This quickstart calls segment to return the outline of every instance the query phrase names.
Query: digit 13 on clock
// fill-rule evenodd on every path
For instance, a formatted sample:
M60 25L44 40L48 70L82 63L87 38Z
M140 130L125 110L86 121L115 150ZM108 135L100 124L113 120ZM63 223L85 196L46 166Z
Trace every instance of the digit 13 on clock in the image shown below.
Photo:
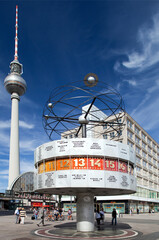
M72 159L72 169L87 169L87 158L74 158L76 159Z

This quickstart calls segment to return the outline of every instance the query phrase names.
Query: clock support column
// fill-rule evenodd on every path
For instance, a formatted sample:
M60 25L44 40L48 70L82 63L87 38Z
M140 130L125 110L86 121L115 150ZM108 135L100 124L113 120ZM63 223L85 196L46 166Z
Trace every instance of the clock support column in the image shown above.
M94 195L91 193L78 193L76 197L77 197L77 201L76 205L77 209L77 231L85 232L89 232L94 231Z

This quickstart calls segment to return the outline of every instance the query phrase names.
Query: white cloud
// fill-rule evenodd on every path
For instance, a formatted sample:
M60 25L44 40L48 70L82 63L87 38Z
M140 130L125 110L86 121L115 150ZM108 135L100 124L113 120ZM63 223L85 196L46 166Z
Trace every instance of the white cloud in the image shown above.
M10 120L5 120L7 121L0 121L0 129L9 128L10 128L11 123Z
M7 134L4 132L0 132L0 145L6 148L7 147L9 147L10 143L10 141L9 134Z
M137 68L142 67L143 63L145 60L146 57L143 52L143 55L138 54L140 53L134 52L128 55L128 61L126 61L122 62L123 65L128 68Z
M34 128L34 124L29 124L21 120L19 122L19 126L23 128L29 129L33 129Z
M0 179L7 179L8 181L8 175L2 175L1 174ZM4 186L3 187L4 189Z
M0 159L0 164L3 165L9 165L9 160L7 159Z
M132 79L133 80L123 80L123 81L128 83L128 84L133 86L137 86L137 82L136 81Z
M33 129L34 128L34 124L29 124L21 120L19 120L19 127L29 129ZM10 128L11 124L11 121L9 120L5 121L0 121L0 127L1 129Z
M6 170L0 171L0 175L8 175L9 171L7 168Z
M122 64L123 66L129 69L136 69L136 71L140 72L155 64L159 62L159 27L158 29L159 23L159 14L158 14L156 15L155 15L152 22L151 27L147 26L141 27L138 32L137 40L140 45L140 52L135 50L131 50L133 51L127 53L128 60L127 61L123 61ZM117 71L121 70L121 65L117 62L113 68Z

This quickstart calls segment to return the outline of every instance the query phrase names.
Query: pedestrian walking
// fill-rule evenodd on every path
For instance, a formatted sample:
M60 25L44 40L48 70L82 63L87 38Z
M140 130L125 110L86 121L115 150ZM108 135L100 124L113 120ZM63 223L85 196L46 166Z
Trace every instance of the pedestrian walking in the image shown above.
M20 223L19 222L19 217L20 211L18 207L17 207L14 213L14 214L16 217L16 224Z
M117 223L117 213L115 208L113 208L112 215L112 226L115 220L115 226Z
M45 213L44 207L42 207L39 212L39 216L41 219L41 220L37 225L38 227L41 223L44 227L44 223Z
M25 217L28 217L26 216L26 212L23 207L20 211L20 223L23 224L25 223Z

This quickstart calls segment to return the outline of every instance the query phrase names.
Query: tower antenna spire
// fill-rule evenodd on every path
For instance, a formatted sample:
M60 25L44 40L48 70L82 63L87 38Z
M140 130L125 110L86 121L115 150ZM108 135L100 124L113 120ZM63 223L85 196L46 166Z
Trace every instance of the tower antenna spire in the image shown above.
M15 33L15 51L14 60L17 61L18 61L18 5L16 5L16 18Z

